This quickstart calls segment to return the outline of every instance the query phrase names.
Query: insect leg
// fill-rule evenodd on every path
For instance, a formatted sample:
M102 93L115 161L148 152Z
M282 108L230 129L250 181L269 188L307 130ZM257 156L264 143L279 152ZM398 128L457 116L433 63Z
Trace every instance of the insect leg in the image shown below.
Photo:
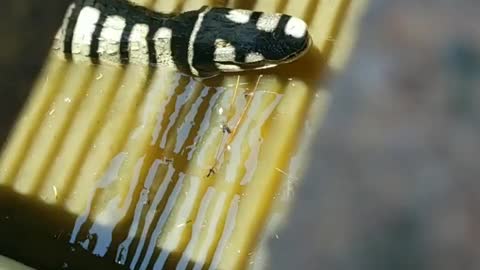
M213 166L210 170L207 176L208 177L216 173L216 168L219 160L233 140L237 132L240 125L249 109L254 97L255 93L258 88L261 79L264 75L259 75L254 88L250 93L245 94L246 97L249 97L247 103L242 112L242 113L232 129L226 125L222 125L222 129L224 133L228 133L228 136L222 145L218 150L215 158L215 162ZM233 99L232 100L230 109L234 104L239 86L240 76L238 76Z

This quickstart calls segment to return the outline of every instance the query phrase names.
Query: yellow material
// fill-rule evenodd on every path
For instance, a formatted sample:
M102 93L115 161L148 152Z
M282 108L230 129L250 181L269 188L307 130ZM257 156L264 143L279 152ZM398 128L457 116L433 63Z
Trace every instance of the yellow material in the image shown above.
M325 87L318 88L325 75L340 71L346 63L355 39L357 24L368 0L290 1L259 0L255 1L229 1L228 6L286 13L304 18L309 24L314 43L312 51L299 61L272 71L227 76L206 81L197 81L163 69L149 70L145 67L130 65L124 69L106 65L94 66L84 63L68 63L55 54L51 55L0 157L0 184L12 187L18 193L39 198L43 203L60 205L68 212L78 216L71 241L86 241L79 229L95 231L96 225L114 231L121 242L106 246L115 249L118 261L137 267L175 265L180 269L193 264L195 269L242 269L254 263L257 270L261 263L256 262L255 252L265 254L257 244L276 230L270 216L283 217L290 202L291 182L301 177L301 165L305 160L310 136L322 119L328 106L329 92ZM136 2L163 11L198 9L209 1L145 1ZM226 4L225 1L211 1L216 5Z
M4 257L0 255L0 270L34 270L34 269L24 265L20 263L10 259L6 257Z

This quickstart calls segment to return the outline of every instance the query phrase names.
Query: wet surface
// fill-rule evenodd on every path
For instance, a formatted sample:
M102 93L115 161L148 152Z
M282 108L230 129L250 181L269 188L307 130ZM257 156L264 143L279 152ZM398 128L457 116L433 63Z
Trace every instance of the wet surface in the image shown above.
M0 49L0 140L2 144L28 95L35 79L39 72L52 42L51 38L57 29L67 5L69 1L56 1L50 0L38 2L34 2L26 0L13 1L8 0L2 2L2 7L0 11L0 34L2 38Z
M82 269L100 265L105 269L122 268L114 263L136 269L159 268L230 269L246 265L252 256L279 194L279 190L287 178L291 159L303 134L306 117L315 102L324 98L326 94L316 90L317 81L328 69L325 65L333 46L329 45L316 47L301 60L286 67L270 70L261 75L252 73L201 81L160 69L153 70L133 65L122 68L110 66L95 66L67 62L55 55L50 57L12 136L2 155L0 163L0 183L6 187L1 190L1 212L4 219L0 226L4 240L0 245L0 253L41 269L59 268ZM336 36L351 1L340 1L332 6L328 19L332 26L325 35ZM314 24L319 24L318 16L308 15ZM308 14L318 12L308 7ZM15 119L12 114L6 123Z

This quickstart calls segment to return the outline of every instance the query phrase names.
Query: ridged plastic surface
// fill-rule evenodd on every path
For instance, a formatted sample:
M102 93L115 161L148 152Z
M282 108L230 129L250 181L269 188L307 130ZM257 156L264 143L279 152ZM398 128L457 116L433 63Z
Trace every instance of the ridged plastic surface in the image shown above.
M83 63L70 63L55 54L51 55L3 151L0 161L0 184L12 187L15 192L38 198L40 203L56 205L77 217L69 239L73 243L80 243L97 256L113 256L116 261L136 269L176 265L178 269L242 269L248 266L261 269L265 254L261 243L270 237L277 237L275 230L285 214L305 163L309 137L318 127L328 106L329 92L325 85L326 79L345 65L355 39L357 22L367 1L330 0L290 1L193 1L161 1L156 2L136 1L165 12L195 9L203 5L221 5L292 14L308 21L315 47L299 62L268 71L221 77L205 81L194 80L166 69L149 70L145 67L130 65L125 68L104 65L94 66Z

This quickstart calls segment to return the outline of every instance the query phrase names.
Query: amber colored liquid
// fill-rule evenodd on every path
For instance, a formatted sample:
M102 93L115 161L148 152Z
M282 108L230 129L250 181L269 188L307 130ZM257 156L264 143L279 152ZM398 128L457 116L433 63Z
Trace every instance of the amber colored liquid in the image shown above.
M291 184L300 178L302 147L306 144L307 122L316 120L315 112L322 111L328 94L320 84L331 71L328 64L336 48L332 43L318 41L306 56L296 62L266 71L237 74L200 81L166 70L134 66L119 67L67 62L56 54L52 54L0 156L0 253L38 269L171 269L242 269L253 263L263 237L272 232L269 228L273 216L284 215L290 201ZM338 36L350 6L350 1L334 1L327 3L312 0L293 5L286 1L277 1L270 9L281 12L303 4L303 16L312 27L314 40L320 36L334 39ZM243 2L242 8L263 7L269 3ZM321 13L322 6L329 6L332 11ZM315 31L327 32L323 36Z

